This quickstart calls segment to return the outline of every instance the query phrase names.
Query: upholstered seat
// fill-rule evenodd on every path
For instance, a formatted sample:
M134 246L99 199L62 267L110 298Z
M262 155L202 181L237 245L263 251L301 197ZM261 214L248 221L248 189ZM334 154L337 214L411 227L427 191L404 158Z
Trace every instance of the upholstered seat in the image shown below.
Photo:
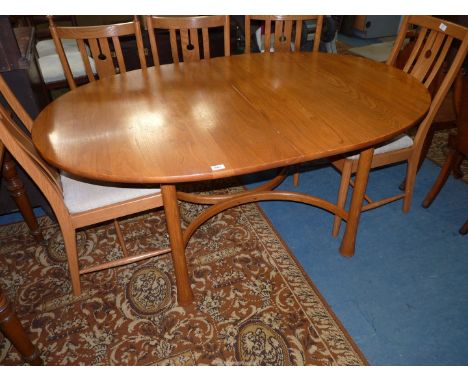
M46 83L50 80L58 80L54 77L55 69L60 65L60 80L66 79L71 90L86 81L92 81L127 71L124 56L125 50L122 50L120 38L135 38L141 68L146 68L146 62L140 24L136 15L132 22L94 26L76 26L68 27L55 25L52 17L48 15L49 21L49 28L54 42L57 55L51 55L39 58L41 62L47 60L47 67L40 62L47 72L42 74ZM78 46L78 50L70 47Z
M38 62L45 84L62 81L66 79L63 67L58 54L52 54L38 58ZM79 51L65 51L66 56L68 61L74 78L86 76L86 72L84 64ZM94 61L90 56L89 60L93 74L97 73Z
M377 147L374 151L374 155L379 154L387 153L411 147L413 144L413 139L405 134L403 134L398 136L392 140L382 145ZM359 154L355 154L347 157L347 159L356 160L359 158Z
M72 175L62 172L60 175L63 191L64 201L70 213L77 213L107 206L113 204L123 202L129 200L160 193L160 189L148 187L144 188L139 188L129 185L130 186L108 184L99 182L95 182L80 180Z
M57 54L57 52L54 41L51 38L46 40L42 40L37 42L36 46L36 50L38 57L43 57L55 54ZM62 44L66 52L79 52L79 49L75 39L62 39Z

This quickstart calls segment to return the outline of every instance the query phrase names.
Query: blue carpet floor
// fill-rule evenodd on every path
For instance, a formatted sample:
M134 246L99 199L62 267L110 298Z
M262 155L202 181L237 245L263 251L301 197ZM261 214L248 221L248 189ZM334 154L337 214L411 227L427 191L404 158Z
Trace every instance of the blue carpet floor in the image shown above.
M340 257L338 250L344 227L337 239L331 236L332 215L314 207L288 202L265 202L260 204L273 224L372 365L468 365L468 236L459 235L458 230L468 217L468 185L451 177L430 209L422 209L421 202L437 175L439 168L427 159L418 175L412 209L408 214L403 214L400 201L361 214L355 257L349 258ZM307 192L335 202L340 175L330 167L303 170L300 179L300 186L295 190L290 176L279 188ZM401 181L404 173L404 164L372 172L367 193L372 197L391 195ZM0 218L0 224L20 219L19 214Z
M408 214L403 214L400 201L361 214L355 257L345 258L339 255L339 244L344 231L343 225L338 239L331 236L332 214L313 207L289 202L263 202L261 206L291 250L295 255L372 365L468 365L468 236L459 235L458 230L468 217L468 185L451 177L429 210L422 208L421 202L437 175L439 168L427 159L418 175L412 208ZM339 173L329 167L307 170L300 175L300 186L295 190L313 194L335 202L339 181ZM372 171L367 191L370 197L377 198L394 194L404 175L405 164ZM294 190L290 176L278 189Z
M0 225L5 224L9 224L17 222L23 221L23 218L20 212L16 212L12 213L3 215L0 215ZM34 214L38 217L41 216L45 215L44 211L39 207L33 209Z

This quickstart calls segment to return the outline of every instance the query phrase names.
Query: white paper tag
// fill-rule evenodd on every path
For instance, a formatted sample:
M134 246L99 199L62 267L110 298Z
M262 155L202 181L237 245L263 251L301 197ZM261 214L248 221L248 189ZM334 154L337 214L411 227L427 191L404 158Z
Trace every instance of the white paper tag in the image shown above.
M448 26L443 23L442 22L439 26L439 29L445 32L447 28L447 27Z
M215 165L211 166L212 171L215 171L225 169L225 165L223 164L217 164L219 165Z

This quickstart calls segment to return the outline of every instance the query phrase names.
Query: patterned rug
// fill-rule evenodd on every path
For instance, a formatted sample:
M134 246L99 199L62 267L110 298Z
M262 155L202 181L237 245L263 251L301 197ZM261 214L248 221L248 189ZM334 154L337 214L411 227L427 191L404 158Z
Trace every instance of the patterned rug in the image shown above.
M213 218L199 229L188 244L187 253L195 303L183 308L176 303L175 282L170 254L139 263L82 276L83 294L76 298L72 296L61 235L57 225L47 217L40 218L40 224L47 240L47 247L36 244L23 223L0 226L0 287L5 291L46 365L362 365L368 363L257 205L251 204L229 210ZM121 224L128 247L133 251L157 247L168 242L163 212L156 211L124 220ZM92 227L78 234L78 247L81 263L87 263L122 256L113 224ZM13 346L0 333L0 365L19 365L23 362ZM204 208L183 203L180 208L185 226ZM241 187L233 187L227 192L240 191Z

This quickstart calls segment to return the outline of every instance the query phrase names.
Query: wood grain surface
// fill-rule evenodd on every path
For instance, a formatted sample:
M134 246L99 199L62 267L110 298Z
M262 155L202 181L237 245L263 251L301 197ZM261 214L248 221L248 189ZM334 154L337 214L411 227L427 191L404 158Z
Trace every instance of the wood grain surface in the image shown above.
M171 64L123 73L84 85L62 96L46 107L34 122L32 132L33 140L40 154L50 163L73 174L94 179L135 183L172 183L228 177L303 162L372 146L401 133L419 121L428 110L431 99L427 89L416 79L395 68L357 57L315 53L275 53L232 56L187 63Z

